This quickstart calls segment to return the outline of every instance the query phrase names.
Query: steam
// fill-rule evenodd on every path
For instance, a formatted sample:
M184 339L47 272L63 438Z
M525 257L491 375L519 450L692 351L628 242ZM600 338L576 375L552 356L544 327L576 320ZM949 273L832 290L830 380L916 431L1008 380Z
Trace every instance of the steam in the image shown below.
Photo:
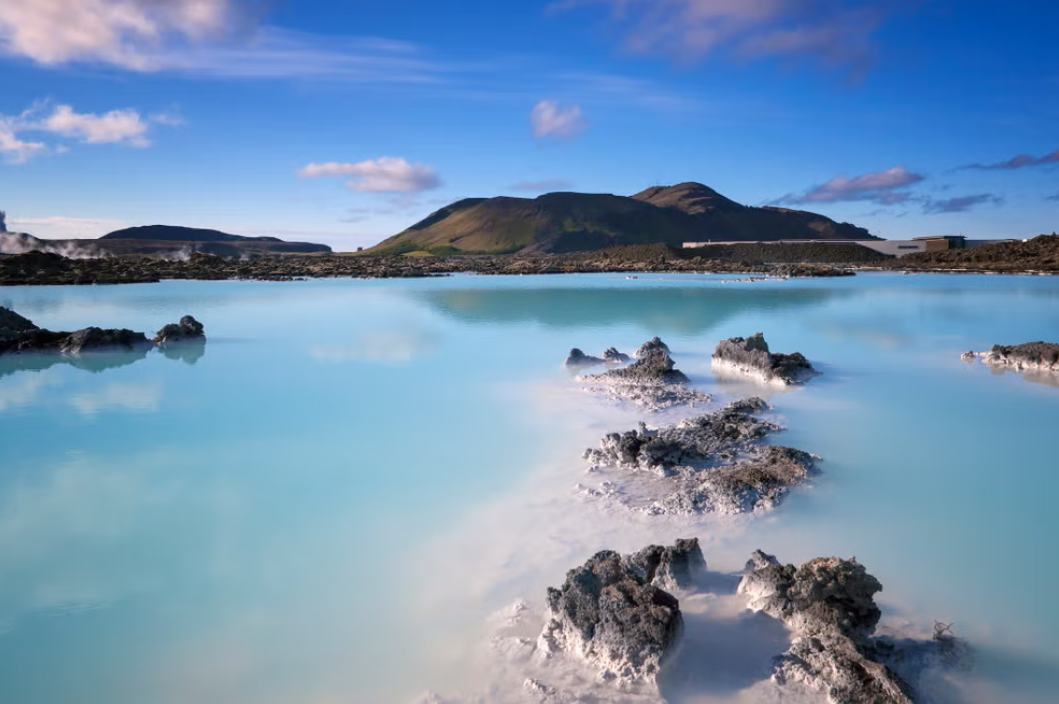
M86 259L107 257L106 253L93 247L82 245L72 241L61 240L53 242L43 240L26 233L13 233L8 230L6 224L6 211L0 211L0 254L15 255L23 254L34 251L57 254L70 259Z

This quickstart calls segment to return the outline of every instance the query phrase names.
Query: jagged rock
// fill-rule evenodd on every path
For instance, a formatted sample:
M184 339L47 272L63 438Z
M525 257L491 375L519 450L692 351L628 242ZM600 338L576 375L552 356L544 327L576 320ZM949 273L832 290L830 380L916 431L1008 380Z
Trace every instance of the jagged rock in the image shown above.
M909 684L888 666L879 661L878 651L887 647L869 639L882 615L874 601L874 595L882 589L881 584L853 559L821 558L809 561L797 569L792 565L781 565L772 557L757 550L752 557L737 591L749 597L748 607L784 621L796 636L791 647L777 662L773 679L779 684L798 682L825 693L833 704L912 704L912 690Z
M762 333L757 333L749 338L737 337L722 341L718 344L712 359L715 367L733 370L740 373L759 377L766 382L776 382L788 385L802 383L818 373L801 353L785 354L771 353Z
M659 337L655 336L649 341L644 343L633 355L636 359L642 359L652 352L657 351L661 351L666 353L670 353L670 349Z
M588 355L578 348L572 348L564 365L568 367L587 367L601 364L605 361L600 358Z
M968 363L973 363L977 358L977 354L973 351L966 351L961 356L961 360Z
M549 617L538 641L538 655L545 659L564 653L580 658L598 670L601 679L630 683L654 683L668 656L679 640L683 623L678 600L667 592L651 584L640 568L614 551L601 551L591 558L582 566L569 571L561 588L548 590ZM687 546L674 548L676 554L685 555Z
M623 364L630 361L630 357L627 355L618 351L615 347L610 347L603 353L603 360L608 364Z
M648 513L688 515L709 512L736 514L771 509L779 503L791 488L806 481L815 467L815 457L797 449L760 444L766 436L779 430L780 426L754 416L768 406L760 399L755 398L735 402L715 412L658 428L651 428L641 423L638 429L604 436L598 449L587 449L582 457L594 466L653 472L660 480L650 491L663 494L643 509Z
M773 423L759 420L751 414L764 407L764 402L757 398L746 401L739 401L712 413L684 420L675 425L652 429L641 423L637 430L608 434L602 439L600 448L587 450L584 454L585 459L600 465L652 470L665 475L677 466L718 464L733 458L737 452L747 450L749 444L780 428Z
M643 549L627 557L625 562L636 571L647 582L665 591L688 590L694 588L697 575L705 572L707 565L697 538L690 539L678 539L673 546L667 547L653 545Z
M988 352L981 355L986 364L993 366L1010 368L1020 371L1030 371L1059 372L1059 344L1040 342L1031 342L1013 346L996 345Z
M11 310L0 306L0 337L10 337L39 329L31 321Z
M163 345L171 343L189 340L199 340L205 337L203 325L190 315L182 316L178 324L167 324L158 332L153 341L158 344Z
M665 344L657 337L641 346L636 355L638 359L630 365L595 375L586 375L578 377L583 381L598 385L589 390L608 393L618 399L629 401L650 411L656 411L679 405L694 405L698 403L708 403L712 399L709 395L687 387L690 381L684 373L677 370Z
M148 340L144 334L125 329L103 329L96 327L90 327L72 333L59 343L59 349L62 353L77 355L85 351L97 350L111 348L120 348L130 350L138 346L147 344Z

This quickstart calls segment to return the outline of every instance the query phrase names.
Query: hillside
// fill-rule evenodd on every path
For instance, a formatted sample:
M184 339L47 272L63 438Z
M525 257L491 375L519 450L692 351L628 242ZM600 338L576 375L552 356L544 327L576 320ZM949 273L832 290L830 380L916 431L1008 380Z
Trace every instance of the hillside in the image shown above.
M249 241L264 242L282 242L276 237L249 237L225 233L217 230L165 225L152 225L126 228L109 233L98 238L102 240L127 239L165 241L198 242L245 242Z
M698 183L686 183L675 186L650 188L631 197L602 194L552 193L531 199L505 197L467 199L453 203L368 251L375 253L398 253L423 250L437 254L458 253L513 253L534 254L588 251L617 246L656 243L678 246L687 241L735 241L797 239L874 239L866 230L812 213L778 208L743 206Z

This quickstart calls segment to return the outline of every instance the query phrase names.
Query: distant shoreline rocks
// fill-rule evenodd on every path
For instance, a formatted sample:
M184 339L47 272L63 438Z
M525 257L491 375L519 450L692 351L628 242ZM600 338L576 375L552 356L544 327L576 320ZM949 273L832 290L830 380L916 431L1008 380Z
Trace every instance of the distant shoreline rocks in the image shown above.
M763 334L757 333L747 338L737 337L722 341L717 346L712 358L712 364L716 370L754 377L766 383L774 383L784 385L802 384L819 374L801 353L783 354L771 352Z

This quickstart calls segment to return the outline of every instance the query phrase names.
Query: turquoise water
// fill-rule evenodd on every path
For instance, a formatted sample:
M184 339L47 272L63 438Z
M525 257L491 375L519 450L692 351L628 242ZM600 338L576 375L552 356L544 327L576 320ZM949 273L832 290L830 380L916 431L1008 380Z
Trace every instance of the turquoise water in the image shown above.
M468 687L481 676L473 654L489 613L516 598L540 599L543 589L596 549L636 549L652 541L700 534L713 569L736 570L758 546L790 563L821 555L856 556L886 586L882 599L893 624L950 621L983 649L978 701L1052 701L1059 655L1059 610L1050 599L1059 575L1056 559L1059 387L959 361L962 351L1059 336L1059 278L866 274L851 279L722 284L729 276L459 277L408 281L182 282L116 287L2 288L0 300L45 328L72 329L92 325L152 331L190 312L207 326L207 347L183 355L102 355L69 365L56 358L0 358L0 702L15 704L269 704L406 703L426 690ZM560 363L573 345L597 354L612 344L627 352L652 335L662 335L693 382L716 394L767 391L712 378L708 359L718 339L763 331L775 350L804 352L825 374L802 389L769 397L789 429L780 441L821 455L823 475L767 517L725 524L710 518L678 523L607 514L577 498L573 486L585 477L579 451L642 417L580 392Z

